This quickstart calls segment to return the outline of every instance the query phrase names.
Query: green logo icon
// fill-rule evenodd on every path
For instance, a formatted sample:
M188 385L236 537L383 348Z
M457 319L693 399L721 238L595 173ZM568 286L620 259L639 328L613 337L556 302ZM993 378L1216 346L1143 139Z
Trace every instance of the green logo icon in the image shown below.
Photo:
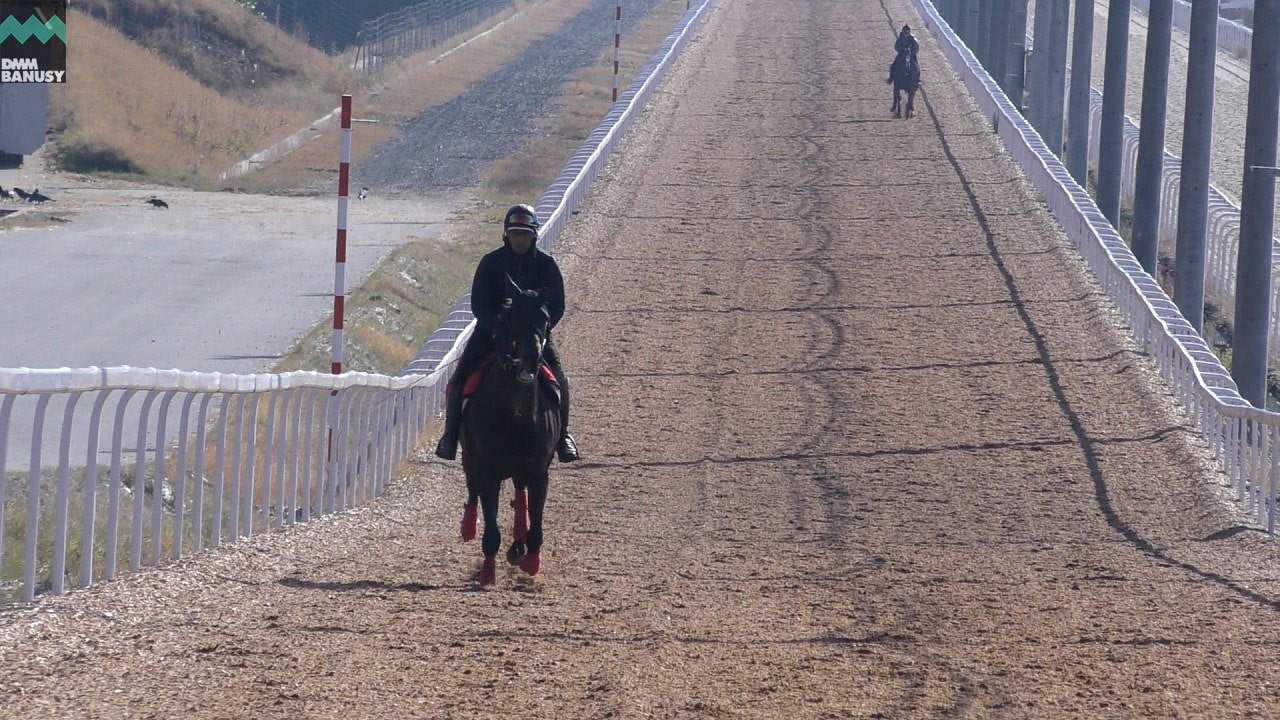
M46 45L51 38L56 37L66 43L66 27L63 21L57 16L52 17L47 23L41 23L37 17L33 16L28 17L26 21L20 23L14 16L8 16L0 25L0 44L12 36L20 43L25 43L32 35Z

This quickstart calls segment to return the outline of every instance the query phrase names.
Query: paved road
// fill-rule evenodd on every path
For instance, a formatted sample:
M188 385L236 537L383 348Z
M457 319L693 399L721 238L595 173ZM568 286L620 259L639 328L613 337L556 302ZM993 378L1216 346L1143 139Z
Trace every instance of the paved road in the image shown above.
M161 211L143 203L151 191L126 188L100 189L82 185L50 191L55 201L25 214L34 221L50 215L58 219L38 227L0 232L0 307L0 366L67 367L121 365L229 372L264 371L310 327L332 309L337 198L260 196L159 190L171 209ZM396 201L375 197L363 203L351 201L347 286L354 287L379 260L410 235L438 235L452 208L447 200Z

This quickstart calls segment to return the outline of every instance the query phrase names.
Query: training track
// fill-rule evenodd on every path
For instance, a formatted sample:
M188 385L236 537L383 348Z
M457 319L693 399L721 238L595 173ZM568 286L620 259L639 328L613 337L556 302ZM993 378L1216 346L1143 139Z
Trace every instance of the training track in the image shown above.
M918 22L905 0L717 0L717 9L559 246L572 298L559 338L576 391L575 423L589 462L554 470L544 573L534 580L501 571L496 589L478 593L471 582L479 547L455 540L463 495L459 468L422 458L375 506L0 618L0 688L9 717L932 718L1275 717L1273 665L1280 636L1280 546L1237 517L1184 421L1175 414L1053 223L1040 208L923 31L924 92L914 121L891 120L885 74L895 25Z

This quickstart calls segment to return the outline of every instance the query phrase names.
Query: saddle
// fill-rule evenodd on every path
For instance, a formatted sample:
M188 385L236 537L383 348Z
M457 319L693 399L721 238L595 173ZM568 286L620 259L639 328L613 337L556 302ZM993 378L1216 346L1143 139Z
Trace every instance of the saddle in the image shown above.
M462 393L465 403L469 401L470 397L476 392L487 371L497 359L497 353L492 353L484 359L470 375L465 380ZM539 368L539 381L553 396L558 405L561 401L560 387L551 368L546 362L541 362Z

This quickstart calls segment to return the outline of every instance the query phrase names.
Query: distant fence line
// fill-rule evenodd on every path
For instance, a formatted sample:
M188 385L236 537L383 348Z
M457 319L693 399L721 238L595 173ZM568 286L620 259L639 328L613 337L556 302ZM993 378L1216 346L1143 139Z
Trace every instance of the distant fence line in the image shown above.
M414 5L364 22L358 33L356 54L353 66L357 69L371 74L387 63L433 47L448 38L477 25L506 7L513 5L513 0L437 0Z

